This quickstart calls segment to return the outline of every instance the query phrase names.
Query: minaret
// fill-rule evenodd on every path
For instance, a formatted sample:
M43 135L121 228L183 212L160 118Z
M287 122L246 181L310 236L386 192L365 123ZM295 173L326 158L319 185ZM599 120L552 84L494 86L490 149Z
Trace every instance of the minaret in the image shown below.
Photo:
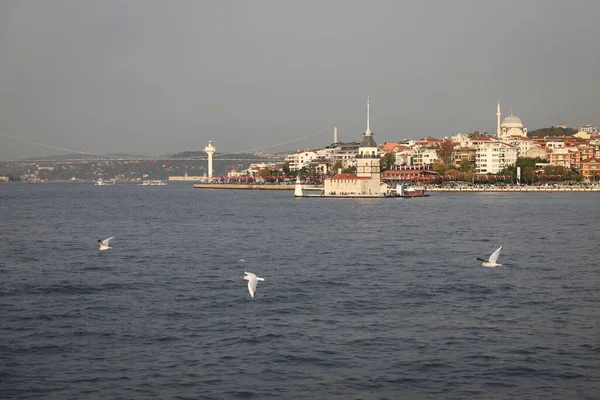
M207 153L208 157L208 178L210 179L212 178L213 168L212 164L213 160L213 155L217 149L213 146L212 141L209 141L208 145L203 150Z
M500 138L501 132L501 116L500 105L498 101L497 110L497 137Z
M370 126L370 96L368 96L367 105L367 124L365 134L370 135L371 135Z

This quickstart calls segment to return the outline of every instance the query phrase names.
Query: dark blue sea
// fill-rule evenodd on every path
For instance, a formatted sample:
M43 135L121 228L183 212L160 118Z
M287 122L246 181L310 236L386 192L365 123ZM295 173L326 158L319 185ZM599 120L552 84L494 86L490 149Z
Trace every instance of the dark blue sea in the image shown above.
M9 183L0 185L0 395L3 399L502 399L600 399L600 283L599 246L600 194L462 193L431 193L431 197L411 199L294 199L291 192L193 189L191 183L162 186ZM502 244L499 269L482 268L476 257L485 257ZM253 300L248 293L244 270L264 278ZM111 250L99 252L97 240L112 236Z

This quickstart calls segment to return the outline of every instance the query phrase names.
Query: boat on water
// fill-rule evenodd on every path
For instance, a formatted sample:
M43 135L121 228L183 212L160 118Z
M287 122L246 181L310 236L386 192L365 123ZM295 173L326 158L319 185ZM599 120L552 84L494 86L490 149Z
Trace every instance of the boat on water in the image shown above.
M139 185L150 186L164 186L168 184L164 181L160 180L145 180Z
M110 186L115 185L115 181L113 180L107 180L100 178L95 183L96 186Z
M401 197L405 198L422 197L427 197L430 195L426 193L426 189L422 186L407 186L403 184L398 184L394 187L389 188L387 192L385 193L385 197Z

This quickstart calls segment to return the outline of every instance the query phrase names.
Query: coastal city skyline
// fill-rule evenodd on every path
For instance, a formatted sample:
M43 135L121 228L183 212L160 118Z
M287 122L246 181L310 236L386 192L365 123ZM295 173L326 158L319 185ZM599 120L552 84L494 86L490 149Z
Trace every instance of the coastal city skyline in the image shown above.
M0 4L0 82L5 89L0 96L0 160L67 154L59 149L104 154L119 152L154 156L201 149L210 139L218 143L220 151L233 152L270 146L268 152L282 152L324 144L317 134L338 127L341 141L359 140L364 127L363 103L369 95L374 106L373 130L378 142L448 136L476 131L496 132L493 110L500 101L505 116L512 109L531 130L564 124L576 128L600 123L595 100L600 84L595 77L595 27L600 8L597 2L580 0L566 4L560 1L505 2L496 5L466 0L452 3L339 2L288 4L266 1L245 4L232 2L157 4L59 1L48 3L5 1ZM290 145L272 146L293 141Z

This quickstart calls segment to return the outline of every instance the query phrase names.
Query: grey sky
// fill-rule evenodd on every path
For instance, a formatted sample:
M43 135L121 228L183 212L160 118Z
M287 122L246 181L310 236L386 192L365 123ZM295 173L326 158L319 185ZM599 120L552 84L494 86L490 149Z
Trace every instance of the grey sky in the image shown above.
M600 91L600 0L535 0L523 1L450 0L371 1L357 0L247 1L51 0L0 0L0 133L69 149L98 153L123 152L152 155L202 149L212 139L219 151L238 151L285 142L338 126L344 140L358 139L365 128L365 105L367 94L372 98L372 129L378 142L428 136L441 137L459 132L495 131L496 102L501 101L503 116L513 110L531 130L560 123L576 126L600 123L599 95ZM64 153L0 136L0 160ZM329 133L265 150L274 152L329 144L334 134Z

